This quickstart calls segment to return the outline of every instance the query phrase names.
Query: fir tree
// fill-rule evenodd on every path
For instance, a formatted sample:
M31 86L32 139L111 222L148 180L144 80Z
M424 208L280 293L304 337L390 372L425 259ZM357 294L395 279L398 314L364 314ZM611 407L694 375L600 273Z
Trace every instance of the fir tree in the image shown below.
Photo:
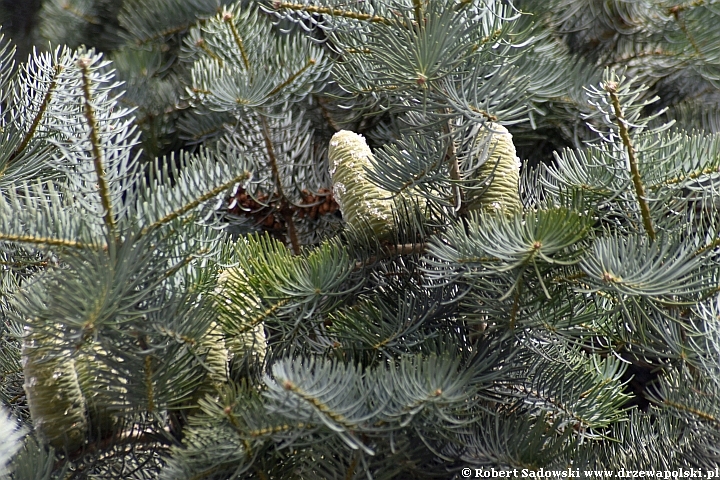
M517 0L318 0L221 3L216 0L44 0L37 32L52 42L50 49L17 59L7 38L0 47L0 249L1 367L0 473L15 479L96 478L224 479L463 478L462 468L635 470L714 469L720 465L720 89L720 5L716 2Z

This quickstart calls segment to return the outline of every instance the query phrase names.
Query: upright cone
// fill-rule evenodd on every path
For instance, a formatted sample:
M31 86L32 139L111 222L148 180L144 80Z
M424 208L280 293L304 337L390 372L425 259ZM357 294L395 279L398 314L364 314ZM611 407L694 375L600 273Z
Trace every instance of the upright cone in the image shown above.
M482 152L487 151L488 156L487 161L477 170L477 181L489 181L487 188L477 200L472 209L493 212L513 213L522 209L522 205L519 194L519 179L520 163L512 140L512 136L505 127L495 123L488 123L486 128L479 133L476 141Z
M371 164L372 153L367 145L363 136L352 132L343 130L338 132L332 137L329 146L330 173L332 178L334 198L338 203L344 219L347 224L360 231L369 230L381 239L386 237L391 233L394 222L392 207L391 193L384 190L371 182L366 178L365 167Z
M81 447L88 432L88 419L86 415L87 408L85 398L81 390L73 358L69 354L53 356L32 345L34 339L27 339L22 350L22 359L25 378L24 388L30 412L35 430L41 439L57 449L72 452Z

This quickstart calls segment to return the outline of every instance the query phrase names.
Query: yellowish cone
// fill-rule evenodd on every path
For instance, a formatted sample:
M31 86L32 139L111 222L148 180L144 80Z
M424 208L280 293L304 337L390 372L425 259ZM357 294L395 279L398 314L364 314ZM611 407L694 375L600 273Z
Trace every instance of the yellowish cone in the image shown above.
M215 293L219 314L219 319L225 335L225 344L230 352L235 356L242 357L249 355L255 357L260 364L264 361L267 345L267 340L265 334L263 322L252 324L253 313L261 304L260 299L253 295L237 292L249 290L244 270L238 266L224 270L219 276Z
M82 347L80 351L75 354L74 368L78 378L78 382L85 401L91 431L102 436L113 431L115 420L109 410L102 406L111 404L119 395L126 395L125 388L110 387L106 381L98 382L99 377L106 379L119 377L119 372L107 366L101 359L109 354L99 346L90 344Z
M33 341L30 337L22 347L22 361L25 380L24 387L30 412L35 430L41 439L57 449L72 452L83 446L88 430L85 399L80 387L74 361L70 356L51 354L32 345Z
M213 322L208 330L201 340L200 345L205 354L205 366L209 369L207 379L217 392L227 381L227 366L229 354L221 326Z
M344 219L347 224L360 231L365 231L369 228L375 235L382 239L387 237L391 233L394 222L391 193L370 182L366 177L365 168L371 164L372 154L363 136L349 131L343 130L336 133L332 138L329 145L330 173L332 178L334 199L338 202Z
M520 163L512 140L512 136L504 126L494 123L488 123L485 128L478 135L477 144L481 147L481 151L487 151L488 159L477 171L477 180L484 181L490 179L490 183L474 204L472 210L480 210L491 212L513 213L523 209L519 193L519 181ZM487 141L487 147L483 147Z

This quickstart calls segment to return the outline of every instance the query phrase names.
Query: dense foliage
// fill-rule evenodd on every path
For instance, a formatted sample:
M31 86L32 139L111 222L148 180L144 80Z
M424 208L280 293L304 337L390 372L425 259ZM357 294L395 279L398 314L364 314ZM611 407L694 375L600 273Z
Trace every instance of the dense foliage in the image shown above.
M300 478L462 478L462 468L541 469L715 469L720 462L720 2L645 0L362 0L242 1L224 4L218 0L43 0L34 33L52 43L18 59L8 39L0 45L0 394L0 474L17 479L94 478Z

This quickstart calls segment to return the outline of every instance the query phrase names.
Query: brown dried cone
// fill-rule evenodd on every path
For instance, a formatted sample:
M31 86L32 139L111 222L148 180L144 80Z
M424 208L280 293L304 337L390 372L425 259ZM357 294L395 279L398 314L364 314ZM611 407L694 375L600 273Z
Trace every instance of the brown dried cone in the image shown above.
M470 203L470 210L481 210L489 212L502 212L507 214L522 210L522 205L519 194L519 181L520 163L512 140L512 136L505 127L495 123L489 123L478 135L476 142L481 152L487 152L488 157L486 162L478 169L476 179L483 182L490 182L479 197Z
M245 271L239 267L232 267L221 272L218 278L215 294L220 321L225 337L225 343L231 355L242 358L249 356L260 363L264 362L267 344L263 322L253 320L253 314L261 304L260 299L252 292L247 282Z
M324 188L320 188L315 195L305 189L301 191L302 199L300 204L296 209L299 218L307 218L315 220L322 216L335 213L340 208L335 200L332 192L328 189Z
M390 235L394 222L391 193L375 185L366 178L365 167L370 165L372 154L362 135L343 130L336 133L331 139L328 152L330 164L330 173L332 178L334 198L338 203L344 219L347 224L361 231L369 229L382 240Z
M57 356L35 346L36 340L31 337L24 342L22 349L22 360L25 379L24 388L35 430L41 439L57 449L64 449L71 452L77 450L83 445L89 428L86 412L87 408L85 398L81 390L74 359L70 356L70 352L61 352L67 354Z

